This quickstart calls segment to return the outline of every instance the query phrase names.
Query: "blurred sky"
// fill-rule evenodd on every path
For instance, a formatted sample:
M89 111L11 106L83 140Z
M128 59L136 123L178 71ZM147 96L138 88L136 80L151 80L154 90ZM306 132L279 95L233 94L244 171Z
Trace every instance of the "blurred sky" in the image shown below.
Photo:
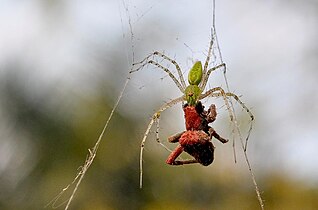
M190 68L194 60L204 60L208 47L212 17L212 5L210 1L142 1L138 0L132 1L50 1L28 1L0 1L0 75L2 83L11 75L10 66L18 65L24 67L19 71L13 73L23 80L23 87L33 101L37 101L50 94L50 98L45 98L53 109L63 110L67 115L73 111L74 99L64 95L61 87L71 89L74 95L92 95L99 77L107 78L105 93L112 95L115 101L128 74L134 52L134 61L139 61L156 49L176 59L184 70ZM251 160L261 172L282 171L293 177L318 183L317 127L318 109L316 103L318 99L317 88L318 38L318 1L253 1L249 0L237 1L222 0L217 2L216 21L218 36L224 60L228 67L227 77L230 83L230 89L239 95L243 95L242 99L252 110L256 117L256 122L250 141ZM119 110L123 113L132 117L147 119L157 107L165 101L180 95L174 84L166 77L161 81L164 74L154 70L144 71L134 74ZM11 156L17 153L17 148L11 145L17 143L16 137L10 129L10 119L0 107L0 171L6 169ZM180 118L169 119L181 128L183 124L181 111ZM29 154L22 152L21 160L15 164L22 164ZM120 65L124 68L116 69L115 59L121 59ZM31 141L18 148L24 151L24 147L31 147ZM211 79L208 87L214 87L215 80ZM110 68L101 68L106 63ZM130 39L132 26L133 40ZM153 80L159 84L152 85Z

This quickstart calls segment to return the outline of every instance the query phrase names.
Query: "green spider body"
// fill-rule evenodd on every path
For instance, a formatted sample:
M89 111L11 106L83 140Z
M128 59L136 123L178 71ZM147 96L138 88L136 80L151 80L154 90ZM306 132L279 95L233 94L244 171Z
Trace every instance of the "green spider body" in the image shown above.
M220 87L215 87L207 90L203 93L206 87L209 78L212 72L218 69L224 69L224 73L226 66L224 62L209 69L209 64L212 53L213 40L211 40L208 51L208 54L203 67L201 61L195 62L188 75L188 85L186 85L183 75L182 70L176 61L157 51L150 54L139 62L133 64L133 67L138 66L130 71L130 73L136 72L140 70L148 64L157 67L157 69L164 71L173 81L183 95L168 102L161 106L153 115L148 125L141 142L140 157L140 187L142 187L143 164L142 160L145 143L153 125L153 124L157 123L157 142L168 150L171 150L159 141L159 122L161 113L173 106L181 102L186 102L183 107L186 127L186 131L175 135L169 138L169 142L174 143L179 142L178 147L172 152L167 161L168 164L177 165L197 163L201 163L203 165L209 165L213 160L213 152L214 148L210 139L214 137L223 143L227 143L227 140L219 136L213 128L208 125L210 123L214 121L216 117L215 105L211 105L209 109L205 110L200 100L209 97L222 97L229 114L230 120L233 121L234 117L233 109L228 101L231 96L246 110L253 122L254 117L238 96L230 92L226 92ZM173 64L176 69L177 75L173 74L170 69L158 62L156 58L161 58L164 60ZM192 160L176 160L183 150L195 158ZM249 130L250 133L252 127L252 123ZM246 141L247 143L249 132Z
M201 83L203 73L202 69L202 65L200 61L197 61L193 66L189 72L188 77L189 86L187 86L184 92L184 95L185 99L190 106L195 106L197 102L200 95L201 95L202 91L198 85Z

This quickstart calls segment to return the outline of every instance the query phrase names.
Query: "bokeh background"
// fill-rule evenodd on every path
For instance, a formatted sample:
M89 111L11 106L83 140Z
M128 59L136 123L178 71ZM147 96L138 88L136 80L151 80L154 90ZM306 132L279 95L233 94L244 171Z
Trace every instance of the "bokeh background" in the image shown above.
M83 164L90 148L94 145L127 77L132 77L100 146L96 159L86 175L71 205L71 209L259 209L252 182L236 136L237 163L234 163L232 143L223 145L216 141L215 161L209 168L197 165L173 167L164 164L169 153L156 143L153 133L148 137L144 157L144 188L139 190L139 152L141 139L151 116L160 105L181 94L168 76L152 67L147 68L128 76L132 62L139 61L154 50L162 51L179 62L185 74L195 60L204 60L207 52L213 13L211 1L142 1L138 0L108 1L53 1L49 0L9 1L0 1L0 209L43 209L76 175L79 166ZM248 154L267 209L318 209L318 156L317 105L318 23L318 2L313 0L299 1L232 1L216 1L216 25L223 58L228 67L227 75L231 91L239 95L256 117L248 149ZM165 138L184 129L181 106L177 105L162 115L160 134L160 140L172 149L177 145L168 145ZM207 107L210 102L217 103L219 116L213 126L223 136L234 142L227 113L220 100L204 100ZM246 135L249 118L240 107L236 106L242 132ZM220 86L225 88L221 70L212 75L208 87ZM68 191L57 203L61 203L70 196Z

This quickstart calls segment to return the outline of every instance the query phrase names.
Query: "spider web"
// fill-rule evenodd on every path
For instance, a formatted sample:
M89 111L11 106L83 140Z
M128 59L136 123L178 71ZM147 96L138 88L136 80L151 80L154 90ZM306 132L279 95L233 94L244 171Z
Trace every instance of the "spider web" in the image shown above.
M244 157L248 167L255 189L259 202L261 209L264 209L264 205L256 179L247 155L247 145L250 134L252 130L252 123L248 131L247 137L245 139L245 144L243 141L243 137L239 128L235 111L232 101L230 97L230 104L234 114L234 121L235 129L238 133L241 145L241 147L244 153ZM213 2L213 20L212 34L214 34L220 59L223 64L223 60L221 51L220 46L218 40L215 23L215 0ZM224 78L228 92L230 92L230 90L228 80L226 76L226 71L223 72ZM233 141L233 146L235 152L235 147L234 142L236 141Z
M131 18L129 2L128 3L124 0L122 2L122 6L125 12L119 16L121 16L122 27L123 33L123 37L128 36L130 44L130 49L127 49L126 54L126 60L128 64L131 68L127 73L127 79L124 83L123 87L116 101L96 142L94 146L90 149L88 149L88 153L83 165L79 167L79 171L72 182L63 189L47 206L52 205L53 208L56 208L66 203L65 209L69 208L80 185L83 179L94 160L97 154L99 146L102 142L104 136L107 130L109 124L112 119L113 115L117 109L128 86L131 80L131 74L128 74L128 72L132 70L132 65L135 61L135 37L132 20ZM247 142L252 128L250 128L244 143L244 138L241 133L237 120L233 103L231 99L229 101L232 110L234 114L234 118L233 123L234 123L233 134L236 132L238 134L241 146L243 150L245 159L254 184L257 195L261 208L264 206L257 183L248 158L246 153L247 149ZM215 24L215 0L213 2L212 17L212 21L211 36L213 36L215 40L215 46L213 49L215 53L211 53L214 57L212 62L216 62L217 59L219 59L220 63L223 63L222 55L217 35ZM73 186L70 197L64 202L57 205L57 203L61 197L66 191L70 191ZM227 91L230 92L228 80L226 74L224 70L223 75L225 82ZM137 21L141 19L151 10L152 6L150 6L145 12L138 16ZM236 162L235 142L233 139L233 144L235 160ZM194 53L195 53L191 48L191 47L184 43L184 46ZM129 27L127 35L125 32L125 24ZM169 77L165 75L160 79L165 79ZM123 20L127 20L127 23ZM104 141L108 141L105 138ZM173 56L174 58L177 56Z

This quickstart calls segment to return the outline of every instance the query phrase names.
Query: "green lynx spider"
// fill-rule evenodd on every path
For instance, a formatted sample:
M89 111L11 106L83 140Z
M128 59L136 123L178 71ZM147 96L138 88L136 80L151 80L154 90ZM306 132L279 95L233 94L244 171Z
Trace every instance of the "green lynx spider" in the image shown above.
M183 96L179 97L168 102L160 107L153 115L148 125L141 142L140 159L140 188L142 188L143 164L142 165L143 156L143 152L146 140L154 123L158 124L157 125L157 142L168 150L171 151L171 150L161 143L158 136L160 114L167 109L181 102L186 101L189 105L193 105L199 100L203 99L207 97L223 97L224 102L227 109L229 113L230 120L233 121L234 117L233 109L231 107L229 103L229 97L233 97L242 107L248 114L252 122L254 120L254 116L241 100L240 100L238 96L233 93L229 92L225 92L221 87L215 87L210 89L203 93L206 87L209 77L214 70L221 69L225 69L226 67L225 63L220 64L209 69L209 63L211 58L213 42L213 39L211 39L209 46L207 57L204 63L203 69L200 61L196 61L189 73L188 78L189 84L187 87L183 77L181 69L177 62L162 53L156 51L152 53L145 58L141 61L132 65L139 67L129 72L131 73L136 72L140 70L147 65L150 64L166 72L176 85L183 94ZM157 56L173 64L178 72L179 81L175 76L170 70L162 65L158 62L153 59Z

